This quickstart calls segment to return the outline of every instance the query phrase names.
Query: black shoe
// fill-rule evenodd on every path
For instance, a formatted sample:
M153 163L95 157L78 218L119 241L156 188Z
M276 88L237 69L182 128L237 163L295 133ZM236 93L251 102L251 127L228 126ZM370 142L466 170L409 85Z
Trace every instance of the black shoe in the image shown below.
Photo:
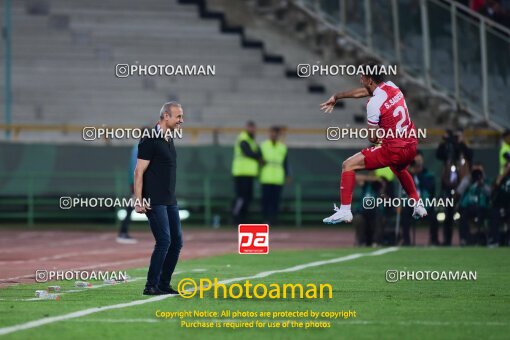
M166 287L159 287L159 290L163 292L165 294L175 295L179 295L179 292L175 290L170 286Z
M145 288L143 292L143 295L161 295L168 294L162 291L158 288L154 287L149 287L151 288Z

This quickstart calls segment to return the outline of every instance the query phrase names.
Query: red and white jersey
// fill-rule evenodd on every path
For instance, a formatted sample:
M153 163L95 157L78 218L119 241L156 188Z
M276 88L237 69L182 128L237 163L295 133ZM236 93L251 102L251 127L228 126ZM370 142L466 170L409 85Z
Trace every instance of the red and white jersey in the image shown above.
M369 125L377 126L384 131L383 145L402 148L417 143L416 132L414 125L411 121L403 93L400 90L392 81L382 82L374 91L373 95L369 100L367 104L367 121Z

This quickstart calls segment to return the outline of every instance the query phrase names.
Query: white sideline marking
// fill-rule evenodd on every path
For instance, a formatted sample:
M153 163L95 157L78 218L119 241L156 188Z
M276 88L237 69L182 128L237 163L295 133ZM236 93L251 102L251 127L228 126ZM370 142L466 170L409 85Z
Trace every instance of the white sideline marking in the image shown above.
M112 286L118 286L145 279L147 277L136 277L129 279L125 282L114 284L115 285L109 284L102 284L92 285L91 287L78 289L66 290L56 294L60 296L66 294L72 293L83 292L88 290ZM30 298L12 299L8 299L0 298L0 301L39 301L43 300L39 298ZM196 268L189 271L191 272L206 272L207 269ZM187 272L185 271L177 271L172 274L177 275Z
M95 307L79 311L57 316L31 321L17 325L0 328L0 335L10 334L19 331L38 327L43 325L76 318L108 310L120 309L133 306L141 305L162 300L181 295L160 295L150 298L112 305L99 307ZM252 276L229 279L221 281L217 283L226 284L244 280L262 278L278 273L293 272L308 268L320 266L328 264L338 263L352 260L366 256L377 256L392 252L397 251L399 247L392 247L388 248L384 248L370 253L358 253L333 259L313 262L279 270L268 271L259 273Z
M93 265L89 265L81 267L68 269L64 269L61 271L63 271L70 270L68 271L85 270L91 269L102 268L112 266L122 265L130 263L145 262L147 262L147 259L131 259L133 260L118 261L105 263L101 263ZM35 278L35 274L27 274L25 275L8 278L2 279L4 278L0 278L0 281L11 281L24 278Z
M78 289L73 289L64 291L57 293L56 294L56 295L61 296L65 294L73 293L82 292L92 289L102 288L108 286L117 286L126 284L144 279L146 279L146 277L135 277L130 279L125 282L114 284L103 284L93 285L90 287ZM9 299L0 299L0 301L42 301L45 299L39 299L41 298L33 297L35 298L31 298ZM180 274L180 272L177 272L173 274Z
M156 319L143 319L139 318L141 319L76 319L71 321L76 322L92 322L97 323L95 322L110 323L132 323L136 322L141 323L154 323L163 322Z
M376 256L381 255L398 250L398 247L391 247L389 248L385 248L369 253L359 253L333 259L313 262L279 270L276 270L258 273L258 274L248 277L235 278L221 281L218 283L227 284L233 282L241 281L251 279L262 278L278 273L283 273L299 271L303 269L313 267L342 262L353 260L365 256Z

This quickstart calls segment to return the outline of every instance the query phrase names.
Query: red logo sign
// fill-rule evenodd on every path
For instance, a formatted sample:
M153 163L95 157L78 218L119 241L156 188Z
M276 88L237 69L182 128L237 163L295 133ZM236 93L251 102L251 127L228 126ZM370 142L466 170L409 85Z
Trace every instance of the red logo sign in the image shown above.
M269 250L269 225L265 224L240 224L238 228L238 232L239 254L268 254Z

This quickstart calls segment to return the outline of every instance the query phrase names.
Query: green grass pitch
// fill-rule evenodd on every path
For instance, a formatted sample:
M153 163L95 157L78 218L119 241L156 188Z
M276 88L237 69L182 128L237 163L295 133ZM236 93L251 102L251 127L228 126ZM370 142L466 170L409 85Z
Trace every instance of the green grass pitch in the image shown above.
M401 248L396 251L377 256L365 256L341 262L306 268L298 271L279 273L257 279L249 279L253 284L290 283L330 283L333 287L333 299L263 299L214 299L211 292L206 293L204 299L173 297L138 305L128 305L122 308L106 310L13 332L0 337L7 339L87 339L110 338L134 339L149 338L198 339L380 339L507 339L510 332L510 249L461 248ZM7 327L50 318L96 307L102 307L149 299L141 294L145 282L146 268L129 270L128 274L137 280L127 283L70 293L64 292L74 289L73 282L62 282L13 286L0 291L0 332ZM279 328L200 329L182 328L180 319L160 319L155 317L156 310L165 311L270 311L329 311L356 310L357 318L330 320L330 328ZM272 252L268 255L226 255L179 262L174 279L174 288L180 279L187 277L212 279L216 276L220 280L251 276L263 272L288 268L298 265L363 253L372 253L374 249L357 249ZM385 272L390 269L405 270L468 270L477 272L477 281L402 281L395 283L386 283ZM43 289L52 284L61 285L63 292L60 301L45 300L29 301L25 300L33 297L35 289ZM250 321L257 319L267 322L275 321L267 318L248 318L229 321ZM289 318L277 318L276 322L283 322Z

